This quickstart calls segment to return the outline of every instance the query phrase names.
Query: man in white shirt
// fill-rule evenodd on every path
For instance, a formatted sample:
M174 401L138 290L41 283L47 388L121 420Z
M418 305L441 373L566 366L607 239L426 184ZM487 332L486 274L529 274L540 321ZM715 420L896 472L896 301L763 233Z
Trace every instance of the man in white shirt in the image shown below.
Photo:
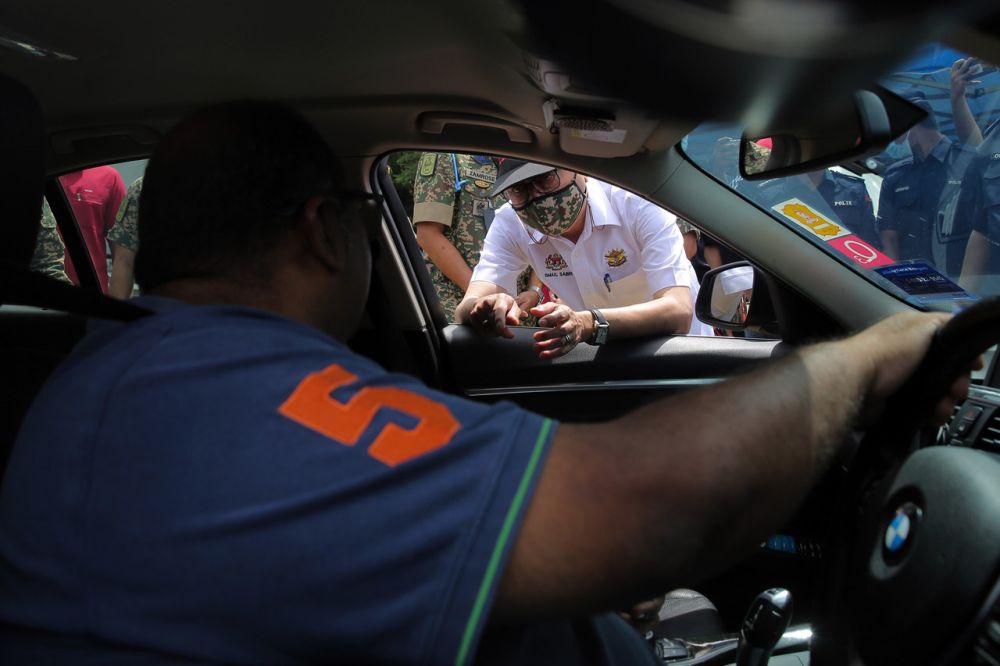
M618 187L565 170L508 158L501 163L493 194L506 193L510 201L497 211L465 297L455 310L456 320L490 336L514 337L508 326L518 324L523 314L513 298L515 278L528 264L558 296L558 302L541 303L530 310L545 330L535 332L535 347L542 359L562 356L579 343L602 344L611 338L670 333L712 335L712 329L693 316L698 287L696 274L685 254L683 240L672 214Z

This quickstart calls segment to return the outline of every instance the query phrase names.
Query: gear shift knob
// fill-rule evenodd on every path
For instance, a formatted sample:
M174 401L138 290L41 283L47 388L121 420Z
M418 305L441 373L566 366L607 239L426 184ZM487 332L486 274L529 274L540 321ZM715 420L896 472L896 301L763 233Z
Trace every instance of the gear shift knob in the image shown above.
M790 591L780 588L771 588L759 594L752 603L741 626L739 646L737 654L736 666L755 666L766 664L775 646L783 634L791 619L793 606Z

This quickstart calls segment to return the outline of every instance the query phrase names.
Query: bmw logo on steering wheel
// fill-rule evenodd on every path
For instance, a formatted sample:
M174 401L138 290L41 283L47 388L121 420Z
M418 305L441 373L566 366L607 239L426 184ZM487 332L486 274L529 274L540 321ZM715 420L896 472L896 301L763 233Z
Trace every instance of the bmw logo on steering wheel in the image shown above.
M897 509L892 519L885 530L884 539L884 554L887 560L893 563L898 562L905 553L913 539L917 525L922 515L921 509L915 504L911 502L906 502Z

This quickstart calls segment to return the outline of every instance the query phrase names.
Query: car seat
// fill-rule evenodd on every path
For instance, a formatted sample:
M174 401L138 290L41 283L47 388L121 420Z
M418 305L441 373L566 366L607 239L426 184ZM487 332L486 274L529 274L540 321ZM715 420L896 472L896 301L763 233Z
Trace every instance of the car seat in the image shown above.
M0 164L0 199L3 241L0 245L0 365L4 369L0 392L0 479L22 419L35 395L50 373L83 334L87 317L96 317L128 321L148 314L145 309L28 270L41 221L41 208L46 180L45 159L46 139L41 108L31 91L13 79L0 74L0 144L4 158ZM70 222L64 214L61 224Z

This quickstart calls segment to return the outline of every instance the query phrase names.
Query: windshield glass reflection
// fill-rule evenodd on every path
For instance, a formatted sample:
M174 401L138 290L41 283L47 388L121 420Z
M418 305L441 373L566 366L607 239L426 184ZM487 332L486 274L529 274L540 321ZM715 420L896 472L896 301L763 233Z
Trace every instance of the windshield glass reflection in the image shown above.
M1000 294L1000 115L1000 72L994 64L943 46L930 45L880 83L925 111L928 116L896 140L883 152L864 160L794 176L749 182L741 177L738 164L741 130L737 126L703 125L684 139L682 149L700 167L802 235L891 292L919 306L939 307L981 296ZM765 162L771 148L767 139L752 143L747 163Z

